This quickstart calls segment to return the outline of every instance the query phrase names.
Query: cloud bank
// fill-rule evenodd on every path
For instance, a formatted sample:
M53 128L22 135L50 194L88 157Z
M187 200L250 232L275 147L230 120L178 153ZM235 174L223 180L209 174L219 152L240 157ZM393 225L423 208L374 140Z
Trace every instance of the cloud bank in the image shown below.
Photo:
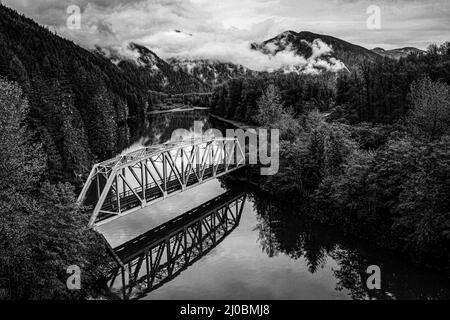
M132 54L127 49L128 43L135 42L146 46L163 58L176 57L203 57L238 63L257 70L266 70L291 63L328 63L331 69L339 66L331 60L315 59L303 61L288 51L270 58L251 50L248 44L265 40L286 30L303 30L332 35L370 48L381 47L388 49L404 46L416 46L423 49L432 42L442 42L450 39L450 26L447 21L450 14L450 1L446 0L382 0L376 1L382 10L382 29L374 31L366 28L367 7L374 2L369 0L181 0L4 0L3 3L20 11L41 23L48 26L59 34L91 49L97 45L114 48L126 54ZM80 30L71 30L66 27L67 9L71 5L79 5L82 13ZM317 58L323 56L328 48L316 47Z

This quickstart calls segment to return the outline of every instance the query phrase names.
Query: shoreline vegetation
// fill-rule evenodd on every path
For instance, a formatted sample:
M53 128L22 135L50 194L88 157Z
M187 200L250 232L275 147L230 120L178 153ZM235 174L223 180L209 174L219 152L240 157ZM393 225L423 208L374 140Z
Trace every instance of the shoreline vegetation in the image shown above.
M383 248L393 251L418 266L450 275L450 149L450 76L448 67L450 63L450 43L440 47L431 46L425 55L413 56L397 61L387 59L360 65L359 72L349 75L341 75L332 79L326 75L297 77L293 75L277 75L263 79L235 79L215 89L211 111L216 119L225 118L228 124L253 125L271 129L280 129L280 171L275 176L261 177L256 170L247 169L246 176L253 182L279 199L297 205L299 209L320 222L335 226L354 236L368 240Z
M226 119L226 118L214 114L210 114L209 116L214 119L218 120L224 123L229 124L233 126L238 129L246 130L251 129L257 129L257 126L246 124L238 121Z
M168 109L156 110L150 111L146 113L149 115L154 115L170 113L183 112L201 110L209 110L209 108L205 107L191 107L187 106L185 107L177 107Z
M287 186L288 189L293 188L297 190L285 190L283 184L287 181L294 177L286 177L286 174L292 173L293 168L285 166L281 168L281 174L269 177L264 177L259 174L259 171L254 168L248 168L244 175L235 172L230 179L240 181L269 194L275 197L276 200L284 202L298 210L301 214L305 214L310 218L320 223L336 228L345 233L365 241L375 241L375 244L378 248L387 250L393 254L398 253L405 253L401 246L408 246L403 239L396 237L389 229L389 225L375 222L368 222L362 221L353 213L349 211L349 217L341 218L331 215L332 209L337 209L342 213L342 209L337 206L332 206L329 199L324 199L330 194L321 194L322 190L318 190L311 194L297 193L300 182L295 186ZM430 270L435 270L450 276L450 271L445 260L436 262L429 264L425 262L423 257L416 257L413 252L407 252L406 260L418 267ZM246 130L251 128L257 130L257 126L246 124L211 114L212 118L233 126L238 129ZM293 160L285 149L291 146L284 141L280 143L285 147L281 151L280 162L285 163ZM388 234L381 235L375 234L378 226L387 227L386 231ZM323 120L326 115L317 113L313 116ZM359 184L360 191L364 190L365 186ZM312 201L312 205L306 204L307 201ZM352 215L356 221L351 221ZM360 160L365 161L365 158Z

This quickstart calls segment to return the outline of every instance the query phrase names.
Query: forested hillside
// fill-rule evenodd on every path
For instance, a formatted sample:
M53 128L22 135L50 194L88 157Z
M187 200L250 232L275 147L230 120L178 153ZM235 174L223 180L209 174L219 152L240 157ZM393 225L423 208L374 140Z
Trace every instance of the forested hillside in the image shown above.
M166 62L160 64L161 74L155 77L150 74L148 66L139 66L129 62L122 62L119 67L101 55L88 51L73 43L60 37L29 19L0 4L0 76L19 84L29 102L29 109L27 121L35 134L35 139L42 142L47 159L46 175L52 182L67 181L78 184L82 183L82 175L89 171L93 161L114 156L119 150L121 145L127 144L126 137L119 137L120 128L128 118L142 118L150 103L149 89L166 90L171 93L204 91L205 87L200 81L182 72L174 72ZM135 45L134 50L139 50L145 59L151 53L143 48ZM168 81L168 85L164 86L164 80Z
M190 92L200 93L201 92L209 92L211 89L208 84L193 76L183 70L175 68L170 64L159 57L152 51L146 47L135 43L130 43L127 49L133 53L133 59L120 56L120 54L116 53L111 49L97 48L96 52L108 58L120 68L124 73L128 75L135 85L140 88L144 88L148 90L164 92L171 94L178 94Z
M337 79L326 81L321 77L287 76L273 76L269 79L247 80L234 80L215 90L214 98L218 103L214 112L229 118L250 121L262 127L280 129L280 171L271 177L261 177L258 170L248 172L251 181L288 202L292 203L318 221L331 224L397 252L422 266L435 268L450 273L450 178L450 43L431 47L425 55L413 55L399 60L389 59L361 62L350 75L341 74Z
M130 116L139 116L146 101L145 91L137 87L129 77L109 61L57 36L29 19L3 6L0 6L0 76L18 83L21 87L30 104L28 122L36 134L36 139L42 141L44 150L48 157L47 176L53 181L67 180L72 181L80 174L89 170L90 162L95 158L103 158L111 156L116 152L117 134L117 127Z
M216 88L213 93L213 111L219 115L234 119L244 120L250 123L254 122L254 116L257 111L257 102L268 84L274 84L279 90L285 108L291 110L295 116L316 109L325 113L330 113L330 117L345 123L354 124L363 122L392 124L406 115L411 104L409 97L411 84L418 79L428 76L431 80L444 82L450 85L450 47L448 43L441 46L431 46L427 54L413 54L401 59L380 58L360 61L351 73L337 73L325 72L319 75L280 74L281 73L266 74L252 78L240 78L234 79Z

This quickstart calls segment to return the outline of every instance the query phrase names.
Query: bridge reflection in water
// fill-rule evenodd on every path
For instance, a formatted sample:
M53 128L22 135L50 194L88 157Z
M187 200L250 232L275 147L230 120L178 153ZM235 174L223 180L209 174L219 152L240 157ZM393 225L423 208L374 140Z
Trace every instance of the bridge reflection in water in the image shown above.
M228 236L239 224L246 199L246 194L230 191L207 202L160 226L146 233L111 250L118 267L113 270L109 282L110 289L121 287L122 295L124 299L141 297L156 289L179 275L184 270L207 254Z

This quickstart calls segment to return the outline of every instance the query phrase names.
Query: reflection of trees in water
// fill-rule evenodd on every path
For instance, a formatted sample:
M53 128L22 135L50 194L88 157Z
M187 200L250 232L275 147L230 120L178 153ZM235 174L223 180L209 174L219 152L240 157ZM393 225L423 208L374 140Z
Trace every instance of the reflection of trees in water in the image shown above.
M293 259L305 259L308 265L309 272L314 273L325 266L328 258L333 259L339 267L332 270L337 280L336 291L348 290L352 298L357 299L442 299L450 297L450 281L437 275L416 270L406 263L402 262L386 253L379 250L373 250L367 243L344 237L341 233L329 227L321 225L302 216L295 210L270 199L265 195L254 193L252 196L254 208L258 215L256 229L259 233L259 240L262 250L272 257L282 254L286 254ZM366 283L368 276L365 271L371 265L378 265L381 269L382 290L368 290Z
M258 214L257 218L258 222L257 228L262 249L270 256L275 256L280 252L285 254L294 259L305 258L308 264L308 268L311 273L314 273L325 264L325 260L327 253L333 250L334 244L326 242L326 234L324 238L318 225L305 220L296 215L292 215L292 209L283 206L275 201L270 200L265 197L254 195L254 208Z
M156 114L149 115L145 122L130 124L132 141L138 141L144 137L145 145L152 145L164 143L170 140L173 132L177 129L182 129L193 130L195 120L196 121L201 121L204 125L203 129L204 131L210 128L208 121L208 114L204 111L188 111L184 112L179 112Z

